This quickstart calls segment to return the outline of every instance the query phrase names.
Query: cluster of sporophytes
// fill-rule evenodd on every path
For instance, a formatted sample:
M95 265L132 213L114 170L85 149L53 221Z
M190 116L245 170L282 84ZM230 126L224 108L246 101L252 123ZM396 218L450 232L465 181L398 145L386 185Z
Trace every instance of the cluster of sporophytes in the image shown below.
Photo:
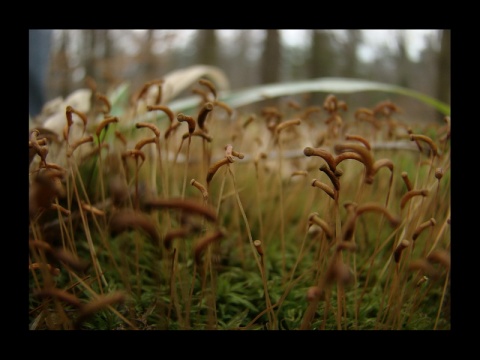
M304 105L296 101L280 101L247 114L219 100L213 83L203 78L193 90L199 97L198 107L191 114L174 112L162 99L162 80L149 82L133 97L123 115L113 116L108 98L92 89L91 108L87 114L69 105L65 108L63 132L57 133L40 127L30 130L29 196L29 329L98 329L273 330L450 329L450 117L442 124L422 124L399 121L399 107L388 99L370 108L351 109L333 94L325 97L323 104ZM153 87L156 96L147 96Z

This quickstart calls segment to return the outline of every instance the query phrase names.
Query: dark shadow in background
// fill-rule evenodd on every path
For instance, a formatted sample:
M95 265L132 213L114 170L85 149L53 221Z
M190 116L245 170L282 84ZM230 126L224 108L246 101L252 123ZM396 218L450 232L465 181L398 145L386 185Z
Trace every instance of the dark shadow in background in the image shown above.
M30 29L29 32L29 112L30 116L35 116L40 113L45 101L47 69L48 69L51 45L52 30L48 29L44 29L34 30Z

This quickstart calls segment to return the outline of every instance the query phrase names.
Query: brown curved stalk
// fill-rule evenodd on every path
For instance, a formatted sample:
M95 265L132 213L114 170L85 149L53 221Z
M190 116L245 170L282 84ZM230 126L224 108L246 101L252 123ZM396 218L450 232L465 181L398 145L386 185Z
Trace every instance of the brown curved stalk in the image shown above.
M174 239L178 238L182 238L186 236L190 233L190 228L186 227L188 228L173 229L166 233L163 243L166 249L170 249L172 243Z
M323 164L319 169L323 172L327 174L327 175L330 179L335 189L338 191L340 190L340 182L338 177L337 176L327 165Z
M420 224L415 230L412 236L412 240L415 241L422 232L427 228L431 226L433 226L432 227L436 225L436 220L433 218L430 219Z
M186 212L203 216L208 220L212 222L216 222L217 220L216 210L210 207L205 206L205 205L192 200L186 199L152 199L146 201L145 204L146 209L174 209L184 211Z
M212 82L206 79L200 79L198 82L199 84L204 86L208 88L213 95L215 100L217 98L217 94L215 86Z
M154 222L151 217L144 213L128 209L115 212L110 219L109 228L112 235L116 235L122 232L128 231L133 229L138 230L143 230L155 243L159 243L160 239Z
M371 146L368 140L363 137L359 135L355 135L347 134L345 136L346 140L355 140L360 142L369 150L371 150Z
M153 137L151 138L146 138L139 140L135 146L136 151L137 150L141 150L145 145L153 143L157 143L156 142L158 138L157 137Z
M308 219L310 223L318 225L324 231L328 238L332 239L334 236L332 229L326 221L319 217L318 213L313 213L309 215Z
M226 103L221 101L215 100L214 103L214 105L220 107L226 111L229 117L231 117L233 113L233 109L227 104Z
M69 147L67 151L67 157L71 157L74 151L81 145L89 142L93 142L93 136L89 135L89 136L82 138L73 143L74 144L69 145Z
M97 127L96 132L96 136L99 137L101 132L105 127L111 123L116 123L118 122L118 118L116 117L106 117Z
M51 287L49 288L45 288L37 290L34 290L34 296L42 298L52 297L69 304L77 308L81 308L82 304L79 298L72 294L67 292L67 291L56 288Z
M227 164L232 163L234 162L233 158L230 158L226 157L222 159L213 164L208 170L206 179L207 185L208 186L213 177L220 167Z
M396 263L399 263L401 255L401 254L405 248L409 246L410 242L408 240L404 239L398 244L394 252L394 259Z
M204 104L203 105L199 112L197 119L197 123L201 130L205 131L203 132L208 132L206 128L205 127L205 122L208 114L213 110L214 106L212 102L208 102Z
M409 191L402 197L400 206L402 210L403 209L408 201L413 197L416 196L421 196L425 197L428 195L429 191L425 189L421 190L411 190Z
M123 303L126 299L126 295L122 292L118 291L110 294L99 295L93 300L88 303L83 305L80 310L79 315L75 322L76 327L78 326L95 313L105 308L117 303Z
M374 160L371 151L366 148L365 146L354 143L343 143L341 144L336 144L334 147L334 151L338 154L345 152L352 151L358 153L362 157L366 170L365 183L369 184L373 183L374 171Z
M206 188L200 183L196 180L195 179L191 179L190 184L200 190L202 194L204 201L207 202L208 198L208 192Z
M168 117L171 125L173 124L175 117L174 113L173 112L169 107L162 105L148 105L147 107L147 111L154 111L159 110L164 112Z
M217 230L214 232L206 235L197 242L194 248L194 256L197 266L201 266L201 258L203 253L207 247L211 244L220 240L225 236L224 232L220 230Z
M406 186L408 191L411 191L413 188L413 186L410 181L408 176L407 172L403 171L401 175L404 182Z
M178 113L180 114L177 114L177 120L180 122L187 122L188 124L188 130L191 135L195 130L196 125L194 120L193 117L186 115L182 113Z
M282 131L287 128L296 125L300 125L301 123L301 119L294 119L290 120L287 120L280 123L276 126L275 131L277 135Z
M101 111L105 114L109 114L111 110L111 104L107 97L104 95L100 93L96 93L96 95L97 99L103 102L106 108L103 110Z
M185 139L189 137L190 136L195 136L200 137L207 141L207 142L211 142L213 139L212 137L200 130L196 130L191 134L188 132L182 135L182 139Z
M439 155L438 154L437 147L436 145L430 137L424 135L416 134L410 134L410 139L413 141L417 141L419 140L427 143L435 156Z
M335 171L336 167L336 162L334 157L331 153L324 149L320 148L317 148L308 147L304 148L304 155L309 157L312 156L317 156L323 158L327 163L329 167L332 171Z
M140 122L136 124L136 128L148 128L153 131L156 137L159 138L160 136L160 131L157 126L156 126L153 124L144 122Z
M335 200L336 194L335 192L331 187L324 183L316 179L313 179L311 185L311 186L316 187L321 189L334 200Z

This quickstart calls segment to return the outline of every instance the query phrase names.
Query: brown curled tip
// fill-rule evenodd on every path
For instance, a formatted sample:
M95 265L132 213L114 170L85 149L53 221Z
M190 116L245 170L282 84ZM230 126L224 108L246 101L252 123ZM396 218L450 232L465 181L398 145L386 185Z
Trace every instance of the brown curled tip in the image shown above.
M444 172L443 168L440 167L435 170L435 177L439 180L443 177L444 173Z
M190 184L200 190L202 194L204 201L207 201L208 199L208 192L207 190L201 183L194 179L191 179Z
M261 256L265 255L264 254L263 247L262 249L262 244L261 240L255 240L254 242L253 240L253 245L254 245L256 249L258 254Z
M106 109L102 111L105 115L106 114L110 113L111 109L111 104L107 97L104 95L100 93L97 93L96 96L98 100L102 101L105 105Z
M157 137L153 137L151 138L147 138L139 140L135 146L136 151L137 150L141 150L145 145L153 143L156 143L157 139Z
M174 134L176 130L180 125L181 123L177 121L169 126L167 130L165 132L164 137L165 139L169 138L169 137L173 132Z
M275 130L278 135L280 132L288 127L290 127L296 125L300 125L301 123L301 119L291 119L293 120L288 120L280 123L276 126Z
M146 157L143 151L136 149L131 149L133 150L128 150L124 152L121 154L122 158L131 157L138 159L139 156L142 160L142 164L141 162L142 165L144 161L145 162Z
M429 191L427 189L417 190L414 189L409 191L402 197L400 206L402 210L403 209L407 203L412 197L417 196L421 196L425 197L428 196Z
M367 203L357 206L356 211L357 216L358 216L365 212L380 212L384 214L387 218L390 223L391 226L395 228L399 226L401 222L400 218L396 217L383 206L375 203Z
M90 265L88 261L81 259L70 251L63 249L54 249L52 252L53 255L57 260L78 272L83 272L87 270Z
M333 199L335 200L335 192L331 187L324 183L316 179L313 179L311 185L312 187L316 187L321 189L329 196Z
M190 232L190 228L182 228L178 229L173 229L166 233L165 237L163 242L166 249L170 249L172 243L174 239L186 237Z
M215 86L212 82L206 79L200 79L198 82L199 84L207 87L213 95L215 100L217 98L217 94Z
M244 129L255 120L255 115L253 114L249 116L245 121L242 126Z
M164 112L168 117L170 121L170 124L172 124L175 118L175 116L173 112L169 107L162 105L147 105L147 111L154 111L159 110Z
M43 289L35 290L34 291L33 295L42 298L46 298L51 297L69 304L77 308L81 308L82 304L79 298L72 294L64 290L56 288L51 287Z
M174 198L170 199L152 199L145 202L145 206L147 210L156 209L173 209L187 212L188 213L195 214L203 216L208 220L212 222L216 222L217 220L216 210L210 206L206 206L203 204L193 200L185 199L179 199Z
M47 263L48 264L38 263L36 262L29 265L29 269L33 270L38 269L45 269L50 272L51 275L56 276L60 275L60 270L59 268L55 268L49 264Z
M364 146L360 145L356 143L342 143L334 145L334 151L338 154L345 152L355 152L359 154L362 159L365 166L366 172L365 182L368 184L373 184L373 177L375 173L374 168L374 161L373 156L370 150L369 150Z
M412 236L412 240L415 241L422 232L428 227L432 226L432 227L436 225L436 220L433 218L430 219L420 224L415 230Z
M330 179L335 189L338 191L340 190L340 183L339 179L336 174L336 173L338 169L336 169L336 172L333 172L326 164L322 164L322 166L318 169L321 171L325 173Z
M79 315L74 323L77 327L87 319L95 313L107 307L117 303L122 303L125 301L126 297L123 292L118 291L108 294L98 295L96 298L88 303L83 305L79 311Z
M201 265L201 257L205 249L211 244L222 239L225 235L225 233L221 230L217 230L214 232L206 235L197 242L194 248L194 254L195 262L197 266Z
M427 260L431 263L438 263L445 267L446 269L450 269L451 259L450 253L445 250L435 250L427 256Z
M136 124L136 128L140 129L141 128L148 128L153 131L156 137L160 137L160 131L157 126L154 125L154 124L142 122L140 122Z
M196 130L192 133L190 133L188 132L182 135L182 139L185 139L191 136L193 137L194 136L200 137L204 139L208 142L210 142L214 139L213 138L201 130Z
M131 230L142 230L156 243L158 243L160 239L156 228L153 219L144 213L128 209L124 209L113 214L110 220L109 226L110 232L114 236L120 233Z
M195 130L196 125L194 120L193 117L186 115L182 113L178 113L180 114L177 114L177 120L180 122L187 122L188 124L188 130L191 135Z
M413 188L413 186L410 181L408 175L408 173L404 171L404 172L401 173L402 178L406 186L408 191L412 190Z
M391 159L380 159L376 161L375 161L373 165L373 171L375 175L381 167L387 167L392 173L394 169L394 165Z
M346 134L345 137L346 140L355 140L360 142L369 150L371 150L371 146L368 140L363 137L359 135L354 135Z
M74 144L69 145L69 149L67 151L67 157L71 157L74 151L81 145L89 142L93 142L93 136L89 135L89 136L82 138L73 143Z
M96 134L98 138L99 137L101 132L105 127L111 123L116 123L118 122L118 118L116 117L107 117L99 124L96 130Z
M206 102L202 107L199 112L197 119L198 126L204 131L207 131L204 125L205 122L208 114L212 111L214 107L213 103L209 102Z
M394 252L394 259L396 263L399 263L402 251L407 247L408 247L410 243L408 240L404 239L399 243Z
M331 170L335 172L336 166L336 162L334 157L331 153L326 150L319 148L306 147L305 149L304 147L304 155L309 157L312 156L317 156L323 158L326 162Z
M210 183L213 177L220 167L227 164L235 162L234 161L232 157L226 157L222 159L213 164L208 170L206 179L207 185Z
M214 105L220 107L226 111L229 116L232 116L233 112L233 110L229 105L224 102L216 100L214 101Z
M317 106L310 106L312 107L308 107L301 116L302 119L306 119L313 113L317 112L321 112L321 107Z
M358 246L353 242L349 241L341 241L337 244L336 249L337 252L341 251L346 250L353 252L355 252L358 250Z
M323 300L325 295L323 290L318 286L313 286L309 288L308 288L306 296L307 301L309 302Z
M410 137L411 141L416 141L420 140L427 143L435 156L439 155L438 154L437 147L436 145L430 137L424 135L416 134L410 134Z
M115 130L115 134L116 138L120 140L124 146L127 146L127 141L124 135L117 130Z

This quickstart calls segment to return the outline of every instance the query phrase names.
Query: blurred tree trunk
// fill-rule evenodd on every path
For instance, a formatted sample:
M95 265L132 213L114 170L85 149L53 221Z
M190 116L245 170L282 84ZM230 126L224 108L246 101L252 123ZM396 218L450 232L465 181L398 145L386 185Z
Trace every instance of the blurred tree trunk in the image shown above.
M408 56L405 32L403 29L397 32L396 40L397 42L397 55L396 59L397 79L397 85L404 87L409 87L410 81L409 82L410 65L410 61Z
M218 42L217 37L216 30L212 29L206 29L204 30L198 30L197 41L197 63L200 64L207 65L218 66Z
M280 79L281 53L280 34L278 29L266 29L266 34L261 62L261 72L260 77L262 85L263 84L278 82Z
M155 41L154 32L156 30L149 29L146 34L141 51L141 62L143 65L143 70L141 76L143 78L143 82L149 81L155 79L159 77L156 71L156 59L153 51L154 39Z
M440 32L440 46L439 60L438 71L437 94L437 98L445 103L450 104L451 98L450 100L451 74L451 30L447 29Z
M308 75L310 79L332 76L333 62L335 58L333 52L331 34L324 30L311 30L310 37L311 35L311 42L310 57L308 63ZM313 93L310 98L311 104L319 105L323 101L324 95L320 93Z
M101 29L96 31L97 38L97 42L101 50L99 58L101 59L101 65L99 66L100 74L100 79L97 80L101 82L101 89L105 89L109 87L114 81L114 76L112 59L113 55L113 45L110 36L109 30L105 29Z
M362 40L362 35L360 30L347 30L347 40L344 46L344 55L345 63L343 71L343 76L351 78L357 77L358 73L358 66L357 49Z
M311 48L309 66L309 77L312 78L331 76L332 66L334 58L333 56L332 49L331 38L329 33L323 30L311 30Z
M96 45L96 41L95 30L82 30L83 47L81 53L83 56L83 60L85 68L85 75L91 77L96 80L97 78L95 63L96 57L95 51Z
M66 97L71 92L72 86L70 74L69 56L67 46L70 40L69 35L69 30L60 30L59 46L58 50L53 54L49 72L47 99L51 99L59 96Z

